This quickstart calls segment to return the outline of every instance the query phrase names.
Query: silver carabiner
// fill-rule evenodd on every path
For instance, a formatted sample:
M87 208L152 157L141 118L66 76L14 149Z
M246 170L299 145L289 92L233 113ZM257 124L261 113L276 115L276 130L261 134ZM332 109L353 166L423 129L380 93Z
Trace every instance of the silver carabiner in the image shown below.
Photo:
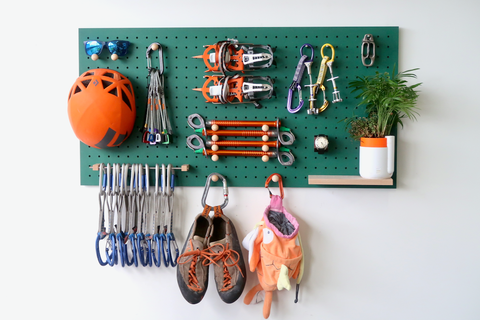
M147 65L148 70L152 69L151 53L154 51L158 50L159 52L159 70L160 74L163 74L164 70L163 61L163 51L162 46L159 42L155 42L151 44L150 44L146 51Z
M216 175L217 176L221 179L223 183L223 187L224 201L222 205L220 206L222 210L226 207L229 201L228 194L228 189L227 182L224 176L218 173L211 173L207 178L203 195L201 201L202 207L206 207L206 200L210 186L212 179L212 177Z

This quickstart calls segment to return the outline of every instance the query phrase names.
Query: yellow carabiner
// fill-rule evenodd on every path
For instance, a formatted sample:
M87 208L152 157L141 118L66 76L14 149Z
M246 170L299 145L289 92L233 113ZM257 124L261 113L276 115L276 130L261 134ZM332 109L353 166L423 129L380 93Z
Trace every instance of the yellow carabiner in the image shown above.
M332 54L331 59L327 61L328 63L332 62L333 63L335 55L335 50L333 46L331 44L328 43L324 44L321 48L321 55L323 59L324 55L323 51L325 47L330 47L331 51L332 49Z

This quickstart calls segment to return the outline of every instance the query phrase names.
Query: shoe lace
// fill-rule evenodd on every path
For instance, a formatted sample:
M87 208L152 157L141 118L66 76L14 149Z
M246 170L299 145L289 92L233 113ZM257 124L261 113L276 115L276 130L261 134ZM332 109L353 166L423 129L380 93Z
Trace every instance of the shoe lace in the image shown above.
M201 291L202 289L199 284L196 274L196 266L199 258L204 258L204 259L208 258L208 251L207 253L208 247L207 249L201 250L198 249L183 253L178 258L178 264L185 264L190 263L188 274L188 282L187 286L194 291ZM185 260L183 261L180 260L184 257L190 257ZM190 247L193 248L192 240L190 240Z
M206 249L207 252L205 254L206 256L203 262L202 262L205 267L213 263L218 266L220 265L217 262L221 260L223 263L223 271L224 275L223 286L221 291L225 291L230 290L233 286L231 282L232 281L232 277L228 269L228 267L236 266L242 275L243 277L243 274L238 264L240 257L239 252L229 248L228 242L225 246L222 244L218 243L213 245ZM218 246L222 249L218 252L214 252L213 248ZM231 263L226 262L230 259Z

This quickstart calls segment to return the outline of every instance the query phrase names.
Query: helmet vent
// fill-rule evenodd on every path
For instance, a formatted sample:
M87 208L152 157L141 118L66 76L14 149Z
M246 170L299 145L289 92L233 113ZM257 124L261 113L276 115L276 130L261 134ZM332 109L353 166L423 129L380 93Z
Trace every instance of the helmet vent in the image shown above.
M88 86L91 81L91 79L88 79L81 81L84 86L87 87L88 87Z
M107 93L109 93L113 95L118 96L118 92L116 87L114 88Z
M122 99L126 104L129 108L131 110L132 108L129 100L127 95L123 90L122 93Z
M114 74L112 73L108 73L110 72L106 73L102 76L108 77L113 79L114 78Z
M123 84L125 85L132 95L133 95L132 89L130 85L127 83Z
M102 80L103 89L104 88L106 88L112 84L113 82L108 81L104 80Z
M75 89L74 94L80 93L82 91L80 87L77 85Z

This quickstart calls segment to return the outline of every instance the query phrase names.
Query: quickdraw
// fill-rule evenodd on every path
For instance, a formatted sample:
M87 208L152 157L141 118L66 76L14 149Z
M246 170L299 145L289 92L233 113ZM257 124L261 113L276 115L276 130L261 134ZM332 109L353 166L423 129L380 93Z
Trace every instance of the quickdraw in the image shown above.
M147 109L146 111L145 122L143 129L142 142L152 145L161 144L170 144L170 135L172 135L172 130L166 107L165 99L164 80L163 55L162 47L160 43L155 42L150 45L146 51L147 65L149 72L149 83ZM151 61L151 53L157 49L159 53L159 68L153 68Z
M203 59L204 62L207 68L206 72L220 72L225 75L226 72L241 72L251 70L255 70L270 67L274 62L274 57L272 48L268 45L259 45L239 43L237 39L227 39L229 40L220 41L212 45L204 46L205 48L203 55L194 56L193 58Z
M301 79L302 79L305 67L305 63L312 62L314 58L314 50L311 44L305 43L300 49L300 53L301 57L298 62L292 82L289 88L287 102L287 111L291 113L296 113L302 108L304 103L302 93ZM299 103L297 107L293 108L292 109L293 90L297 89L299 97ZM303 49L308 46L311 50L311 55L309 59L307 55L303 55Z
M97 235L95 243L95 249L98 261L101 266L113 265L144 267L161 266L161 258L163 254L164 265L175 267L178 256L178 249L173 231L174 205L174 170L189 171L189 164L174 168L170 163L166 168L162 163L162 193L159 192L160 172L158 163L155 168L140 164L105 164L92 164L91 169L99 171L99 202L100 206ZM150 192L149 170L155 169L155 192ZM128 185L128 176L130 176L130 184ZM105 249L100 248L104 242ZM162 234L160 229L165 230Z
M194 88L193 90L202 92L207 102L215 104L228 104L249 103L253 103L257 109L262 107L259 101L271 98L274 93L273 81L270 77L250 76L241 76L237 74L233 76L205 76L206 80L202 88Z

